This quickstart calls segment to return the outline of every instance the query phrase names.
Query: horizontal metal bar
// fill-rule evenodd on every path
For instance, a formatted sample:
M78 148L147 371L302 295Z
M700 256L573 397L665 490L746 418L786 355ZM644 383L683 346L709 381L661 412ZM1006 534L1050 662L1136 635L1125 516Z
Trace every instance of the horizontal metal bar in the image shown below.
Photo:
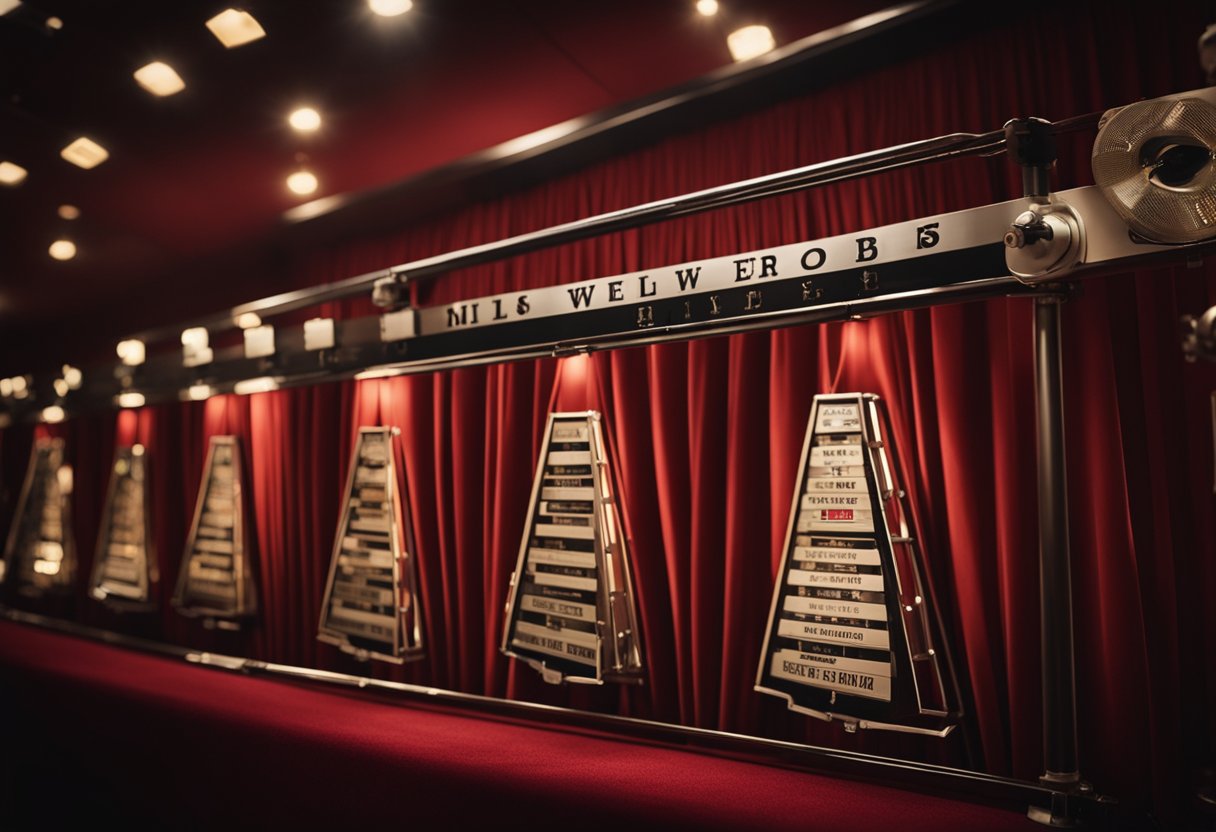
M230 310L169 328L160 328L134 336L146 342L176 339L184 328L205 327L212 333L234 328L241 315L253 313L266 318L370 292L377 280L392 276L409 281L428 279L455 270L505 259L545 248L662 221L932 161L1003 152L1005 139L1003 129L984 133L956 133L839 158L609 212L470 247L463 248L330 283L270 296L236 306Z
M14 622L167 657L218 670L366 690L417 705L437 705L470 711L477 715L522 720L540 727L563 726L568 729L615 733L623 737L715 755L940 794L959 799L1021 811L1031 804L1049 805L1053 790L1040 784L970 770L735 733L460 692L442 688L389 681L362 676L199 651L111 632L41 615L0 607L0 617Z

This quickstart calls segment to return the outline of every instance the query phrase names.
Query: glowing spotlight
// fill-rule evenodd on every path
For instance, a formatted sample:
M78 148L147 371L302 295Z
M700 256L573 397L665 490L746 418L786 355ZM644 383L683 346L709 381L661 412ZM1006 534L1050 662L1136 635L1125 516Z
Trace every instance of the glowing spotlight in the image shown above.
M697 12L703 16L708 17L716 15L719 10L719 5L718 0L697 0L696 7Z
M249 12L232 8L228 8L206 21L205 25L224 47L230 49L252 42L265 37L265 31L258 21Z
M775 48L775 41L772 33L766 25L750 25L730 33L727 38L728 47L734 60L739 62L751 59L768 52Z
M185 88L184 82L175 70L165 62L155 61L144 66L134 72L134 78L145 90L159 97L169 96L177 93Z
M291 112L288 118L289 123L292 128L300 132L311 132L320 128L322 121L321 117L318 111L311 107L301 107Z
M6 161L0 161L0 184L12 186L16 185L24 181L28 173L26 169L12 162Z
M293 193L300 195L308 195L313 193L317 190L319 183L317 177L311 172L307 170L299 170L287 176L286 185Z
M143 407L145 403L145 399L144 395L138 392L126 392L118 395L115 400L119 407L126 408L138 408Z
M412 0L368 0L368 6L371 11L376 14L384 17L394 17L405 13L411 10L413 6Z
M48 250L49 255L54 259L60 261L67 261L73 259L77 253L77 247L72 241L65 239L58 239L51 244Z

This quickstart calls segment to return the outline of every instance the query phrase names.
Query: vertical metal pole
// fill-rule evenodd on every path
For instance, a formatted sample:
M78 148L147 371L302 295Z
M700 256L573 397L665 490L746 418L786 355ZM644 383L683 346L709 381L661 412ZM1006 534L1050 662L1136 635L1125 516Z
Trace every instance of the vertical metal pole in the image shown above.
M1049 784L1076 785L1080 780L1078 767L1072 602L1063 413L1063 389L1060 334L1061 297L1047 296L1035 299L1035 362L1040 578L1042 674L1044 713L1044 748L1045 770L1041 780Z

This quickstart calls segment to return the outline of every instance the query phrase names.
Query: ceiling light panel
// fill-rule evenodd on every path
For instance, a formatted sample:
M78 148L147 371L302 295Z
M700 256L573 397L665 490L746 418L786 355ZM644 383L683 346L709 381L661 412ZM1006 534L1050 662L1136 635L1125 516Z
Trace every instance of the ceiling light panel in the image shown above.
M775 48L775 41L771 32L767 26L759 25L749 25L732 32L727 37L728 47L734 60L738 62L757 57L770 51Z
M207 21L205 25L218 40L227 48L235 48L265 37L266 33L258 21L248 12L232 8L228 8Z
M133 73L135 80L147 91L159 97L166 97L177 93L185 88L184 82L175 70L165 62L155 61L140 68Z
M27 177L27 170L19 165L8 161L0 161L0 184L11 186L21 183Z
M79 137L61 151L61 157L75 165L87 170L95 167L103 162L108 158L109 154L105 148L93 141L85 137Z
M8 13L19 7L21 4L20 0L0 0L0 16Z

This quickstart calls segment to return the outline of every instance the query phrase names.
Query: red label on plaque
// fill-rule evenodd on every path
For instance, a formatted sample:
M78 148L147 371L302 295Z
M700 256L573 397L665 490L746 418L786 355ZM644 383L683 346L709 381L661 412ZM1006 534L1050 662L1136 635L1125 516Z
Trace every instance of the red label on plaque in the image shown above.
M851 509L825 509L823 512L823 519L830 521L850 521L854 519L854 511Z

